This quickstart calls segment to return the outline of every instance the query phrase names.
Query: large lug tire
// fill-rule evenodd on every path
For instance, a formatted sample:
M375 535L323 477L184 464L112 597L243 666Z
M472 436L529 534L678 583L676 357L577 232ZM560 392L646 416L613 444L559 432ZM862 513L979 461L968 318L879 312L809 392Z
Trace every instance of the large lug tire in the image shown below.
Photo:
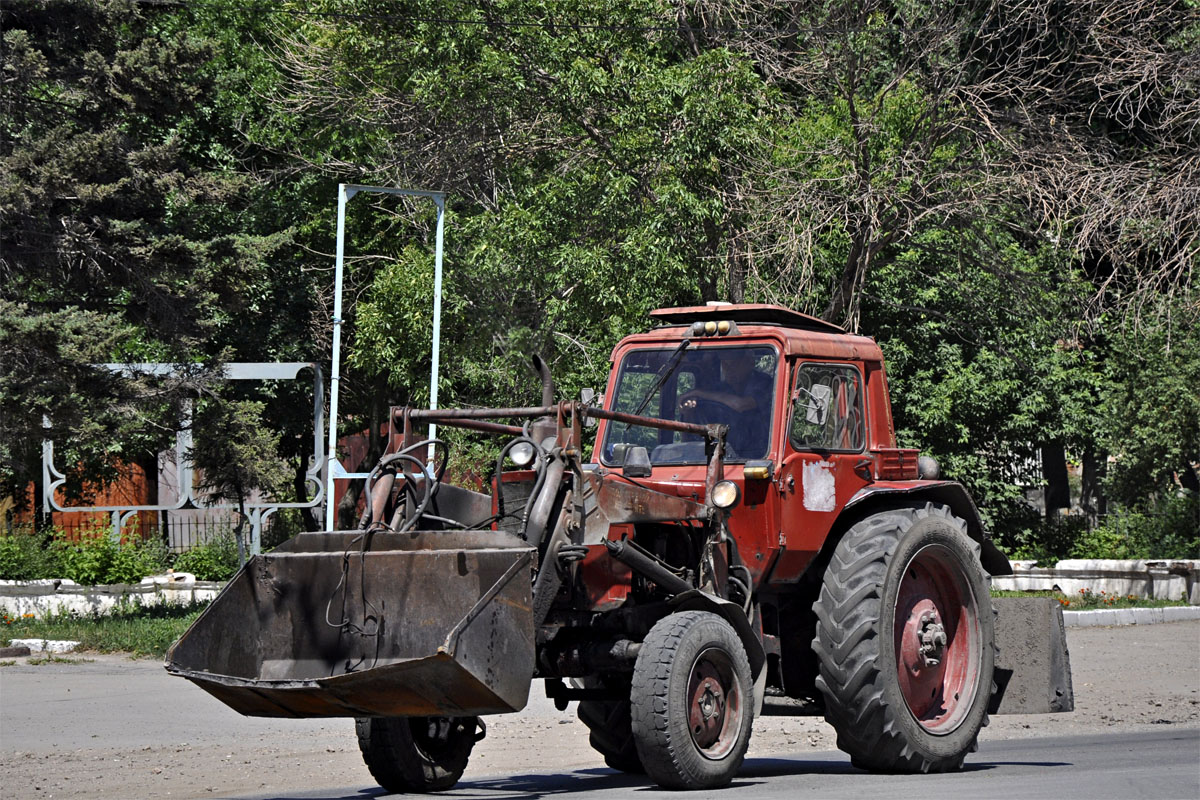
M672 789L709 789L728 785L740 767L748 746L753 718L753 694L751 673L746 653L733 628L721 617L704 611L685 611L660 620L651 630L642 645L635 663L631 694L631 726L636 749L647 774L661 786Z
M424 793L442 791L454 786L465 770L470 753L477 739L478 718L472 717L450 718L419 717L356 718L356 729L360 750L368 769L379 785L391 793Z
M589 742L592 748L602 755L607 766L618 771L634 774L643 774L645 770L638 755L632 732L630 701L626 699L615 701L580 701L577 709L578 717L590 731Z
M904 508L872 515L852 526L837 546L814 608L818 621L813 647L821 664L817 685L825 697L826 719L836 729L838 745L859 768L889 772L941 772L959 769L967 753L976 750L979 731L987 722L987 710L993 689L994 619L987 582L979 558L979 545L968 537L965 523L943 506L929 504L922 508Z

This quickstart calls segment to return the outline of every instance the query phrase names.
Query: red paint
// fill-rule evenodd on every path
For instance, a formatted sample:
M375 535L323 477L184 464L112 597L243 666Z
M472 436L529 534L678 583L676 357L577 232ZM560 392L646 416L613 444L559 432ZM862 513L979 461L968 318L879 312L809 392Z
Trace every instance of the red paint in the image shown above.
M798 580L826 541L841 511L862 488L882 484L911 487L916 476L916 451L897 449L881 348L872 338L840 332L825 322L786 311L789 320L807 327L796 328L739 321L763 314L784 314L784 310L758 306L729 306L714 308L665 309L652 315L671 322L695 315L736 320L737 335L692 336L691 324L678 324L627 337L614 349L605 407L612 408L620 363L630 351L650 347L673 349L684 338L691 338L691 348L768 345L780 353L780 378L776 381L771 443L767 454L773 468L772 481L745 480L741 464L726 464L725 477L739 484L744 499L729 518L729 528L756 584L784 585ZM789 437L793 390L799 369L805 364L842 366L853 369L861 381L859 394L863 429L862 446L854 452L834 452L797 449ZM655 465L651 476L639 482L657 490L703 500L704 465ZM824 463L833 482L833 502L824 504L825 511L807 507L804 500L804 468L816 469ZM610 422L600 421L596 442L603 442ZM845 414L845 407L834 403L834 409Z
M632 571L627 565L610 557L602 544L589 546L587 555L579 562L577 575L579 584L582 586L587 609L598 612L619 608L626 600L631 590L632 582ZM627 536L631 538L633 534L632 525L612 525L608 538L615 541Z
M897 656L898 684L911 713L922 726L935 733L946 733L957 727L971 707L981 659L981 647L974 599L950 556L937 546L929 546L919 551L907 565L899 588L894 615L894 645ZM922 632L944 631L946 645L936 653L936 664L930 662L922 651Z

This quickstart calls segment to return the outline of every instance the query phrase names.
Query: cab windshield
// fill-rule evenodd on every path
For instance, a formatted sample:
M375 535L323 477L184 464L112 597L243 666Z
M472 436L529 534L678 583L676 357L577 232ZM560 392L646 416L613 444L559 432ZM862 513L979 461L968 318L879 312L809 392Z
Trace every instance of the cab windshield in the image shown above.
M695 347L680 351L676 348L633 350L622 360L611 410L664 419L702 424L719 423L729 425L726 461L742 461L766 457L769 448L777 357L776 351L768 346L743 346L739 347ZM628 447L645 446L653 464L705 463L704 437L614 421L609 424L600 455L604 464L621 464Z

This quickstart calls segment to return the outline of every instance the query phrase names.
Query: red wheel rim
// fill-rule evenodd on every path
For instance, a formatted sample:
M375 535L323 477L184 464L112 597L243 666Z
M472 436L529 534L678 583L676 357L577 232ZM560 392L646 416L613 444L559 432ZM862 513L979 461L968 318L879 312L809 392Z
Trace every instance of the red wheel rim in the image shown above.
M732 751L738 737L743 710L742 698L731 660L725 652L715 647L701 652L693 663L688 682L686 697L689 729L693 742L701 754L710 759L719 760Z
M894 633L899 688L911 714L920 725L933 734L948 734L960 725L975 701L981 660L982 643L978 617L978 603L955 554L942 545L929 545L918 551L906 566L900 584L895 608Z

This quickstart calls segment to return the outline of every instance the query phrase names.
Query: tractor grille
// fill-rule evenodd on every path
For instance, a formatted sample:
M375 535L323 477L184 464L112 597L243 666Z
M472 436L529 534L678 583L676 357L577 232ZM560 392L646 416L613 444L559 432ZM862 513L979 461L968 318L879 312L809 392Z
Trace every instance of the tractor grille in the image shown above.
M523 526L526 505L533 488L534 480L533 473L529 473L528 479L523 476L513 481L507 475L501 484L504 516L498 522L498 530L520 536L524 535Z

